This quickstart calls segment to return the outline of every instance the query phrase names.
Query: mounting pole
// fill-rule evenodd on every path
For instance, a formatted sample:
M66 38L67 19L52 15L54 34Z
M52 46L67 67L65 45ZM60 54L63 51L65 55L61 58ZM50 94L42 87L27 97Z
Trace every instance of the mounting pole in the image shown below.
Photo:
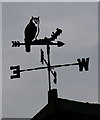
M47 45L47 51L48 63L48 74L49 86L49 92L51 90L51 86L50 73L51 69L50 64L50 46L48 42Z

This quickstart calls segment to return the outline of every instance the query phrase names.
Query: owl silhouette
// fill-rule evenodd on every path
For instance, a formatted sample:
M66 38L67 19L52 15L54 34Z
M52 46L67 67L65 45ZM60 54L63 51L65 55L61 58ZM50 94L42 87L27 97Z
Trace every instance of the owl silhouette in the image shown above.
M25 50L26 52L30 52L30 47L33 40L36 40L37 36L36 32L37 34L37 29L38 29L36 25L39 24L39 17L37 17L37 18L32 16L32 17L29 22L25 28L24 32L25 38L24 37L25 45Z

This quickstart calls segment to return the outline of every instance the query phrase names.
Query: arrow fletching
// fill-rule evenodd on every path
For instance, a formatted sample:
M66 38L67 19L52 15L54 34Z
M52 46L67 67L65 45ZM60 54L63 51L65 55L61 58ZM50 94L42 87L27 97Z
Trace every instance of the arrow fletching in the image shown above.
M20 42L18 41L12 41L12 47L20 47Z

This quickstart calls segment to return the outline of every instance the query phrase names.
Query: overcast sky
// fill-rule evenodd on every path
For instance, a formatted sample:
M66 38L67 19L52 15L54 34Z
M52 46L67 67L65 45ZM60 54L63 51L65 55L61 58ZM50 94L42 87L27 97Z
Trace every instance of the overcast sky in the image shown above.
M63 33L58 39L66 43L62 48L57 48L56 46L51 47L51 64L57 64L70 63L77 62L77 58L90 57L89 71L87 72L84 71L80 73L78 70L78 66L72 67L68 67L56 69L58 77L58 83L56 86L52 81L52 88L57 88L59 92L58 93L60 98L85 102L98 102L98 43L98 3L3 3L3 24L2 22L3 28L3 70L3 87L2 85L3 91L3 117L25 117L29 118L33 116L41 109L47 104L47 96L48 86L47 71L45 70L39 71L35 71L22 73L20 79L11 80L9 76L13 73L9 69L11 65L20 65L22 69L35 67L42 66L40 62L40 50L41 48L46 52L46 47L42 46L33 46L31 51L29 54L25 52L24 47L16 48L11 48L11 40L18 40L23 43L24 39L24 29L27 24L32 16L40 16L40 33L38 38L44 38L45 36L50 37L51 33L55 31L57 27L62 29ZM53 82L53 77L52 80Z
M2 5L0 1L0 59L1 57L0 62L0 67L1 65L0 70L0 118L1 120L2 108L2 6L1 8Z
M98 12L98 47L99 45L98 50L98 64L100 59L100 53L99 55L100 47L100 38L99 40L100 36L100 21L99 23L100 19L100 13L99 15L100 11L100 2L97 4L99 4L98 7L99 7ZM100 79L100 74L98 74L98 101L100 104L100 82L99 77ZM99 63L98 65L98 73L100 70L100 65Z

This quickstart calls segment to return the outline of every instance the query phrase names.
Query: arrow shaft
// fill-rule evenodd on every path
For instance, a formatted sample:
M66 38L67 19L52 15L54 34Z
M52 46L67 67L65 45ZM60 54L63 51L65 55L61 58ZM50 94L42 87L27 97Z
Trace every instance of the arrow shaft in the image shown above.
M46 42L42 43L44 42L33 42L29 45L47 45L47 43ZM58 43L56 43L50 42L49 45L58 45ZM24 43L19 42L19 45L26 45L28 44ZM13 45L15 44L14 42Z

